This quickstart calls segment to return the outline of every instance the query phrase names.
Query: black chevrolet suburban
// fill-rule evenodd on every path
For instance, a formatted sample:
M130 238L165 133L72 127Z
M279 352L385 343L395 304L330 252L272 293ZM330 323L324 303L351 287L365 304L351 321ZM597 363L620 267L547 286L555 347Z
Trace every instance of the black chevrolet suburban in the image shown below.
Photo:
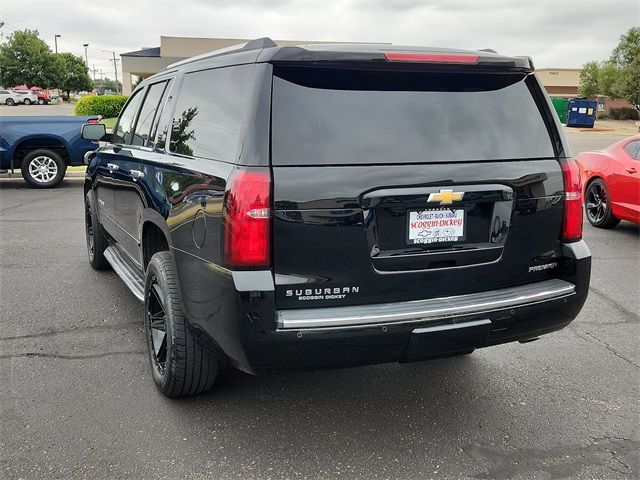
M83 137L104 142L96 152L89 154L85 188L86 235L89 260L94 269L113 268L144 306L144 321L154 381L165 395L173 397L199 393L213 386L220 366L227 363L251 374L421 360L470 353L475 349L512 341L527 342L564 327L576 317L586 299L590 276L590 252L581 237L583 212L579 176L557 118L528 58L502 56L490 51L466 51L384 45L311 45L278 47L270 39L261 39L180 62L143 81L131 95L111 135L100 125L84 125Z

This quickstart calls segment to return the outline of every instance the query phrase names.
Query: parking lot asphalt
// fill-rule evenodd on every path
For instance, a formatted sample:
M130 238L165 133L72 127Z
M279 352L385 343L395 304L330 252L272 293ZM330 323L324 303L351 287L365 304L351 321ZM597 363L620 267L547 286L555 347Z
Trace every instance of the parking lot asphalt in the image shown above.
M625 222L609 232L585 225L584 236L593 254L592 288L582 313L568 328L527 344L510 344L476 351L470 356L404 365L392 364L323 372L255 377L226 369L211 393L174 401L157 393L150 375L142 323L142 307L113 272L94 272L86 261L83 225L82 179L67 179L57 190L29 190L20 179L0 180L0 478L311 478L395 478L628 479L640 476L639 456L640 436L640 321L640 251L638 226ZM575 154L583 149L603 147L617 138L576 133L568 135Z
M20 105L8 106L0 104L0 116L43 116L74 115L74 104L64 103L52 103L47 105L39 105L35 104L31 105Z

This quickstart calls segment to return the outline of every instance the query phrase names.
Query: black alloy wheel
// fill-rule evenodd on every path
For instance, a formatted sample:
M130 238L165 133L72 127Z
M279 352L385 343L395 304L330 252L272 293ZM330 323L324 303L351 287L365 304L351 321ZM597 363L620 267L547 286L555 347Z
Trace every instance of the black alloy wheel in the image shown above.
M613 216L611 206L611 202L609 194L604 181L600 179L594 179L589 185L586 192L586 213L588 221L594 226L598 228L611 228L618 224L620 220Z
M149 352L152 360L152 367L156 370L159 375L164 376L165 372L167 357L166 319L165 304L164 297L156 276L152 275L150 279L150 285L146 311L147 332Z
M85 228L87 252L90 265L96 270L104 270L109 268L110 266L104 255L105 250L108 246L108 241L104 232L98 221L93 191L89 190L85 197Z
M177 282L177 275L170 251L161 251L154 254L147 265L144 292L144 324L153 379L160 391L168 397L178 397L196 394L208 390L215 382L219 369L219 360L195 338L183 312L182 297Z

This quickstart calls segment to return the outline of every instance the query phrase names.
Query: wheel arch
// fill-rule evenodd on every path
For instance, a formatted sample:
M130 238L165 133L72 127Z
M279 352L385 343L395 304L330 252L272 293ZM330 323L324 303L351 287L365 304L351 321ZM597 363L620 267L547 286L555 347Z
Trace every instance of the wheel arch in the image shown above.
M152 210L144 214L141 229L141 242L143 270L145 273L149 262L154 253L161 251L169 251L173 257L171 250L171 238L170 233L163 218L156 211Z
M39 149L44 149L53 150L61 156L66 165L70 159L70 148L65 139L56 135L45 134L43 135L30 135L23 137L15 145L9 153L9 158L12 158L12 163L15 168L19 168L24 157L31 151Z
M587 178L587 179L584 184L583 189L583 193L585 200L586 198L586 193L589 186L596 180L601 180L607 187L607 183L603 176L600 175L595 173L591 173Z

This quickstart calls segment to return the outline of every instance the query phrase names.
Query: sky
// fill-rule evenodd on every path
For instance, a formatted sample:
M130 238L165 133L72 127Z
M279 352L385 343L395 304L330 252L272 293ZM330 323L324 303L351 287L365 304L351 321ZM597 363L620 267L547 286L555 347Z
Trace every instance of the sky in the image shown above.
M85 57L83 44L88 43L87 53L89 65L113 79L113 63L108 60L111 55L160 45L160 35L204 37L255 38L264 36L284 40L358 41L471 49L491 48L502 54L532 56L536 67L581 67L586 61L607 59L622 34L632 27L640 25L640 0L521 0L467 1L300 0L278 1L256 0L155 0L108 0L104 1L38 0L0 0L0 21L6 23L0 29L0 36L6 39L14 30L37 29L43 39L54 49L54 35L59 34L58 51L67 51Z

